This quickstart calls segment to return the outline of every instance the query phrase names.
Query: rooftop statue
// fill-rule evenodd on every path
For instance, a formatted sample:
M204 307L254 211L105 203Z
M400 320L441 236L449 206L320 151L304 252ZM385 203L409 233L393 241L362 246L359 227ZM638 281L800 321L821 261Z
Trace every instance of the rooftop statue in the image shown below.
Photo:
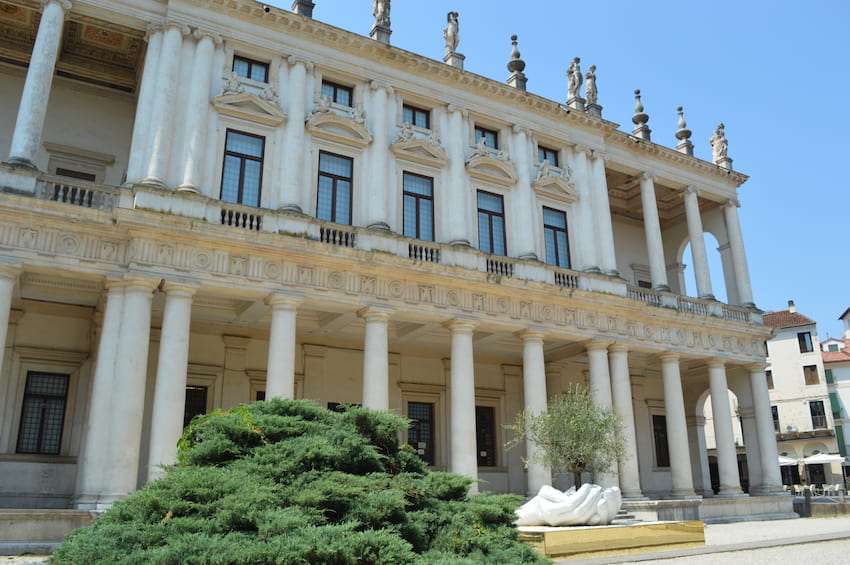
M459 15L458 12L447 12L447 28L444 29L443 34L445 41L446 54L448 54L456 52L459 42L459 26L458 19Z
M580 58L576 56L568 68L567 72L568 84L568 100L579 97L579 90L583 80L580 68Z
M728 141L725 136L725 125L721 122L713 133L709 141L712 148L713 161L716 163L723 160L727 159L728 145Z
M592 64L585 76L586 81L585 94L586 101L588 105L597 103L598 97L598 92L596 82L596 76L595 74L596 66Z
M604 488L598 485L586 483L577 490L573 486L564 493L550 486L543 486L535 497L515 511L518 517L514 523L518 526L573 526L588 525L593 526L610 524L617 514L622 502L620 489L616 487Z
M377 26L390 27L390 0L373 0L373 15L375 18L375 25Z

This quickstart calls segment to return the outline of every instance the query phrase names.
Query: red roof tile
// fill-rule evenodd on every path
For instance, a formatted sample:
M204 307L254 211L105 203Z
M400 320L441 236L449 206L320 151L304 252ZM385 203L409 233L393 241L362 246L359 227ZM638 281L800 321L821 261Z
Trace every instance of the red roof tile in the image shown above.
M807 317L795 312L793 313L787 310L783 310L764 315L764 324L770 327L780 328L804 325L815 324L815 321Z
M822 351L822 358L824 363L837 362L845 362L850 361L850 339L838 339L834 338L829 341L839 341L843 342L845 347L836 352L826 352Z

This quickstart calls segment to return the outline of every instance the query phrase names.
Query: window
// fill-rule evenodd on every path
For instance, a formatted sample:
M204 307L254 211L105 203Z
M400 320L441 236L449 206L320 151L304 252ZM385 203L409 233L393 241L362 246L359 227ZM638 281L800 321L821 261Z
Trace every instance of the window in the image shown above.
M476 145L483 137L485 146L494 149L499 149L498 138L498 133L495 131L476 126L474 130L475 136L475 141Z
M652 286L651 281L643 280L638 280L637 283L638 288L651 289L652 289Z
M257 390L256 393L255 397L255 401L265 401L266 399L266 391L262 390Z
M544 231L546 251L546 262L553 265L566 268L570 268L566 214L562 211L544 207L543 214Z
M809 404L813 429L824 429L827 427L827 423L823 401L811 401Z
M476 418L476 434L477 456L477 465L484 467L493 467L497 465L496 438L495 408L491 406L475 406Z
M90 173L65 168L57 167L55 173L57 175L72 178L83 180L91 182L96 182L96 174Z
M656 458L655 465L660 468L670 466L670 462L668 440L666 422L666 415L653 414L652 419L653 433L655 448L655 454Z
M813 350L812 341L810 332L801 332L797 334L800 353L812 352Z
M538 162L542 163L543 161L548 160L549 164L557 167L559 166L558 153L556 150L552 149L542 146L538 146Z
M186 395L184 409L184 414L183 427L185 428L195 416L201 415L206 413L207 405L207 397L208 387L204 386L196 386L190 385L186 387Z
M834 380L832 370L830 369L825 369L825 379L827 384L834 384Z
M234 56L232 69L238 76L247 78L259 82L268 83L268 76L269 64L239 56Z
M29 371L27 376L16 450L17 453L58 455L60 452L69 382L69 375Z
M433 178L411 173L403 172L403 232L405 236L430 241L434 241L433 194Z
M841 404L837 393L832 392L829 393L829 397L832 414L834 419L841 419Z
M774 390L774 382L772 374L772 370L766 370L765 372L767 384L767 388L770 390Z
M222 178L221 200L252 206L259 206L261 187L265 139L263 137L227 129L226 137L224 162Z
M828 352L837 352L839 351L839 347L838 344L829 344L828 347Z
M502 255L506 255L505 222L503 202L502 196L478 190L477 196L478 206L478 217L479 249L486 252Z
M430 111L404 104L403 106L402 117L402 122L410 123L411 125L427 129L430 129Z
M778 406L771 406L771 410L774 428L775 432L781 432L778 410Z
M346 224L351 224L353 159L347 157L324 152L320 152L319 161L318 195L317 216L320 219Z
M817 385L819 382L817 371L817 367L814 365L803 366L803 371L806 385Z
M408 432L408 444L414 448L421 459L429 465L435 465L434 452L434 440L435 436L434 421L434 404L425 402L407 402L407 417L411 422Z
M323 81L321 88L321 96L326 96L330 98L332 102L344 106L352 107L353 92L352 88L328 81Z
M838 443L839 454L843 457L847 457L847 446L845 442L843 427L842 425L837 425L835 426L837 445ZM845 465L845 469L847 468Z

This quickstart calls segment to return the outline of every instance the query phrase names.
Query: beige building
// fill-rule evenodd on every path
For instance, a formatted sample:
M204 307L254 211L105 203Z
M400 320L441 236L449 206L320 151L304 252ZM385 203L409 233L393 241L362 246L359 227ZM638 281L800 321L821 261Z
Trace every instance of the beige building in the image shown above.
M309 2L295 2L292 13L249 0L1 0L0 5L0 155L0 343L5 343L0 381L0 507L103 508L141 486L175 460L175 442L191 415L269 397L309 398L324 406L352 403L399 412L415 422L405 437L432 466L478 478L478 489L526 494L553 479L547 468L523 468L521 450L505 451L505 425L521 410L544 410L547 399L576 383L589 383L599 404L613 405L624 418L628 453L615 473L595 480L619 485L627 499L673 499L705 519L741 515L789 515L791 502L782 492L765 375L763 343L770 333L754 305L738 215L737 189L748 177L733 170L718 132L713 163L695 158L683 120L677 149L653 143L638 111L632 134L603 119L593 89L556 102L526 92L518 59L508 85L465 72L449 32L445 63L391 47L382 24L367 38L311 19ZM727 392L734 391L746 438L750 495L742 495ZM702 408L708 396L725 399L713 403L719 489L711 498ZM729 304L714 299L703 232L719 241ZM682 281L686 261L694 268L698 287L689 295Z

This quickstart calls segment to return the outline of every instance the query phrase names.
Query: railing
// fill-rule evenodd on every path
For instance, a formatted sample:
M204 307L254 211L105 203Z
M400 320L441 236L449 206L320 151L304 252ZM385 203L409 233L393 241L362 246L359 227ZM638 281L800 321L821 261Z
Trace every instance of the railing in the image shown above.
M261 228L262 216L258 214L254 214L232 209L222 208L221 213L221 224L255 231L260 231Z
M355 247L356 239L355 233L348 231L334 228L320 227L320 242L351 248Z
M409 257L412 259L429 262L438 263L440 262L440 252L439 248L435 248L412 243L409 243Z
M708 314L708 308L707 304L691 298L681 296L677 298L677 309L681 312L689 313L707 316Z
M629 285L627 288L628 296L631 299L643 302L652 306L660 307L662 304L662 298L660 293L652 290Z
M105 187L83 181L70 181L65 178L53 178L45 175L42 179L44 180L36 194L37 197L46 200L60 202L98 210L108 210L113 207L118 193L117 189Z
M811 414L813 429L817 430L820 429L827 429L827 422L826 415L822 414Z
M735 321L742 322L749 322L749 310L744 308L726 305L724 305L722 309L724 319Z
M574 272L560 271L554 271L554 280L556 285L562 287L576 289L578 288L579 278L578 274Z
M514 273L514 264L510 262L491 259L487 259L487 272L496 275L512 277Z

